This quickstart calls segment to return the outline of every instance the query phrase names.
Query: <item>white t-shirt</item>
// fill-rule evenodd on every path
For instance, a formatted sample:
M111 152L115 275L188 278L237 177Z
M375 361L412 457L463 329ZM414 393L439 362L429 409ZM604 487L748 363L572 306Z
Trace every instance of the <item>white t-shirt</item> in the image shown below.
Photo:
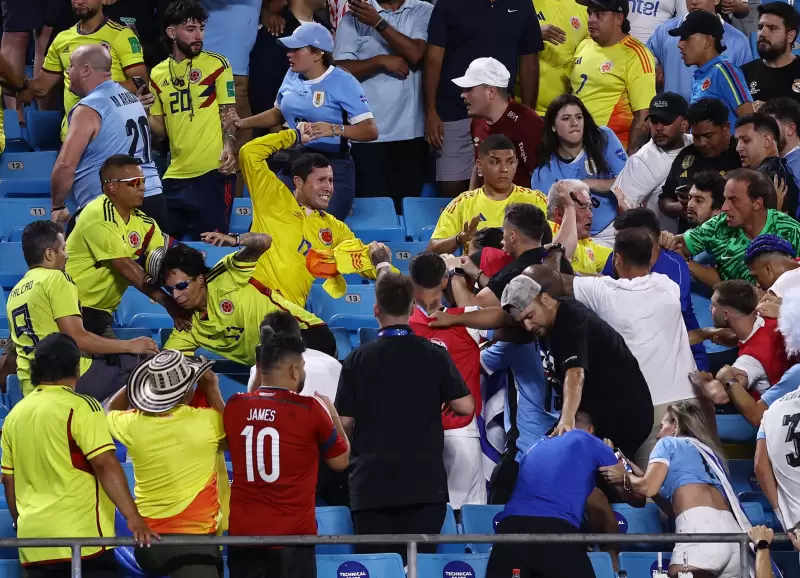
M675 16L684 16L688 11L685 0L629 0L629 19L631 26L630 34L645 44L658 26L667 20Z
M338 388L339 377L341 372L341 363L336 359L322 352L311 349L306 349L302 356L305 362L306 380L304 388L300 395L311 396L318 394L327 396L331 401L335 400ZM256 377L257 367L253 366L250 371L249 390Z
M765 369L759 360L749 355L742 355L736 359L732 367L745 372L748 378L748 384L747 389L756 391L760 394L769 389L772 385L769 380ZM764 326L764 319L758 316L751 332L745 339L739 342L744 345L758 330Z
M793 270L785 272L776 280L770 289L776 296L782 298L791 290L800 286L800 268L798 268Z
M797 419L792 419L800 413L800 389L785 395L771 405L763 415L761 426L758 435L758 439L766 439L767 450L777 482L779 506L784 529L788 529L800 522L800 476L798 476L798 465L800 465L800 456L798 452L798 443L800 432ZM794 466L790 465L789 461L794 462Z
M687 375L697 368L689 344L688 333L682 317L679 286L666 276L658 273L652 273L633 279L613 279L609 277L576 277L573 282L574 297L591 309L622 336L637 361L649 387L653 404L658 405L697 397Z

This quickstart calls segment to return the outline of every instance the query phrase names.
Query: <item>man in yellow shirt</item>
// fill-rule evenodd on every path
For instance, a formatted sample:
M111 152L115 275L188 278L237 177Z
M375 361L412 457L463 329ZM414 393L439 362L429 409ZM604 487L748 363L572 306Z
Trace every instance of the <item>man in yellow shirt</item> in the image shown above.
M80 393L91 395L102 401L125 383L130 372L139 361L139 354L155 354L158 350L156 343L147 336L129 340L107 339L86 331L82 321L77 287L64 270L68 258L61 226L50 221L35 221L25 227L22 237L22 248L29 270L9 294L6 309L17 359L17 371L23 395L33 391L30 376L35 347L43 339L53 333L62 332L73 338L83 353L80 362L81 377L75 389ZM107 356L119 353L111 361Z
M646 123L650 101L655 97L655 63L652 54L639 40L629 35L630 23L627 17L629 9L628 0L577 0L579 4L587 6L590 38L583 40L575 51L573 67L570 78L572 90L583 102L598 126L606 126L613 130L627 150L629 155L634 153L649 140L649 132Z
M9 509L19 538L114 538L114 506L126 519L137 543L149 545L152 538L159 539L141 516L129 492L124 474L117 458L102 406L94 398L76 393L74 389L79 378L78 367L81 354L74 340L63 333L52 333L37 344L32 365L32 381L37 388L16 405L5 419L2 438L2 480ZM64 576L70 573L71 550L69 547L19 548L21 566L36 570L35 576ZM113 550L105 547L84 547L81 552L84 576L115 575L116 563Z
M167 230L174 238L198 240L205 231L228 232L236 179L236 160L234 148L236 130L235 93L233 73L227 59L219 54L203 50L204 26L208 16L201 5L193 0L170 3L163 16L164 35L171 44L171 56L153 68L150 85L152 106L149 110L149 120L154 137L158 140L169 138L171 161L162 181L168 212Z
M513 179L517 169L518 160L514 144L506 137L498 134L487 137L480 145L477 166L485 184L479 189L462 193L447 205L440 216L427 249L434 252L452 254L470 242L479 229L502 226L507 205L514 203L525 203L534 204L544 212L547 208L547 198L541 191L528 189L513 184ZM549 243L552 239L547 230L543 243Z
M255 364L257 347L260 342L259 327L266 314L279 310L288 311L299 321L307 347L336 356L335 338L330 330L321 320L259 281L253 275L257 262L266 251L275 249L271 235L251 232L236 236L229 236L219 233L209 233L204 236L204 241L217 245L243 247L237 253L228 255L209 270L200 251L181 244L167 251L162 266L163 282L166 290L184 310L191 313L192 326L189 332L172 332L164 347L190 353L201 347L214 352L232 361L251 366Z
M111 79L133 92L138 91L134 79L139 78L142 84L147 82L148 75L143 59L142 48L138 38L130 28L106 18L102 11L103 0L72 0L73 10L79 22L73 27L58 34L48 49L42 69L30 83L31 90L17 97L19 101L30 102L31 97L42 98L56 86L62 77L64 81L64 107L67 114L78 103L79 97L70 90L68 71L72 52L80 46L88 44L101 44L108 50L112 58ZM66 136L68 126L65 116L62 124L61 137L62 141Z
M589 237L592 221L592 204L589 188L583 181L570 179L559 181L552 186L549 192L547 214L553 233L564 247L565 258L569 259L576 274L585 275L600 275L612 251L611 248L598 244Z
M66 270L77 286L86 328L93 333L111 337L112 314L118 307L127 288L131 285L167 309L179 329L187 329L188 325L180 308L154 283L158 278L164 251L165 238L155 221L139 210L144 197L145 181L138 159L125 155L115 155L108 158L101 168L99 176L102 182L103 194L87 204L77 217L75 227L67 239L66 248L71 257L67 262Z
M329 160L321 154L305 153L292 164L294 194L269 168L266 161L276 151L313 140L310 127L302 122L296 130L287 130L255 139L241 147L239 161L253 204L253 222L250 231L270 233L273 247L261 257L256 266L254 277L265 286L276 290L289 301L300 307L305 305L315 276L307 268L306 257L310 250L332 250L344 242L357 239L347 225L326 211L333 193L333 171ZM368 255L373 266L382 268L390 266L390 253L383 244L374 243L369 246ZM376 270L367 266L366 275Z

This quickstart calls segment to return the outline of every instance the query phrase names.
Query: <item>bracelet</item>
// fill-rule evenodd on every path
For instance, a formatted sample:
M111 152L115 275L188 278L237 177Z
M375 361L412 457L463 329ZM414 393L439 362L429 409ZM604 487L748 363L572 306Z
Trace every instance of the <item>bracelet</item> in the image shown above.
M376 265L375 266L376 272L382 271L381 270L381 269L389 267L390 268L391 267L391 263L387 261L383 261L385 262L381 262Z
M342 137L344 134L344 125L342 124L333 124L331 125L332 129L332 136L335 137ZM337 136L336 131L337 127L338 127L340 131L338 135Z
M63 204L58 207L51 208L51 213L54 212L63 210L67 208L66 205L67 204Z
M235 142L234 143L236 142L236 136L231 133L225 133L223 137L223 141L226 139L230 138L231 139Z
M235 245L233 246L239 247L240 245L240 234L236 233L231 233L230 235L235 241Z

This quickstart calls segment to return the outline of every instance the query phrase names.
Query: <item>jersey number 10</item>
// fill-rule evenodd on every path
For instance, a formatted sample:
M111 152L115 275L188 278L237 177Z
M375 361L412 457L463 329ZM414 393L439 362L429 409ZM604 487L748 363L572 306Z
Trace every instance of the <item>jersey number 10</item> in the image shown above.
M255 461L260 479L267 483L273 483L278 479L280 474L279 447L279 433L274 427L264 427L257 432L255 443ZM245 437L245 445L246 477L248 482L254 482L255 478L253 452L253 443L254 427L249 425L242 430L241 435ZM265 437L270 436L271 446L270 447L272 471L267 475L264 459L265 445Z

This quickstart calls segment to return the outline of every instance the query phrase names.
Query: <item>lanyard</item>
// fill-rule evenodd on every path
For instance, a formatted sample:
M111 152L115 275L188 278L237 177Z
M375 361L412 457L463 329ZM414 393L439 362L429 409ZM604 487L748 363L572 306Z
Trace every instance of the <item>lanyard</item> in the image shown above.
M407 328L389 328L385 329L378 330L377 336L378 338L400 336L406 336L412 334L411 330Z

